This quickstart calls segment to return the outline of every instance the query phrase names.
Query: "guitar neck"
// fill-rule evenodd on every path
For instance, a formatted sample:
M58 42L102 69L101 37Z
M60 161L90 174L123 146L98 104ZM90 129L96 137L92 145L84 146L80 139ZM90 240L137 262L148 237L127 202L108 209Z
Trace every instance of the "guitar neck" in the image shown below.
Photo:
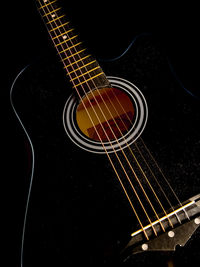
M39 12L41 15L48 31L54 46L56 49L60 57L69 78L72 83L74 88L83 96L88 90L88 89L92 90L98 88L109 87L109 82L106 77L103 71L98 63L87 51L83 46L70 22L68 21L66 16L59 4L58 0L37 0L37 5Z

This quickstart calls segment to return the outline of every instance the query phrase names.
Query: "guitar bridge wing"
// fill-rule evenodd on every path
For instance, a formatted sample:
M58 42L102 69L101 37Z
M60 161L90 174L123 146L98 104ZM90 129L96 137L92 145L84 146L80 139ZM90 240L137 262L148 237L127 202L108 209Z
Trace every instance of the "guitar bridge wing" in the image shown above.
M163 217L160 219L166 230L167 231L163 232L160 226L159 222L152 223L158 234L159 235L155 236L150 225L143 228L148 236L149 240L146 239L142 229L139 230L133 233L131 239L125 248L122 252L122 256L125 260L134 254L139 253L146 251L174 251L177 245L184 246L191 237L196 230L200 225L200 194L196 196L191 198L183 205L181 207L170 213L168 215L174 226L173 228L169 225L167 217Z

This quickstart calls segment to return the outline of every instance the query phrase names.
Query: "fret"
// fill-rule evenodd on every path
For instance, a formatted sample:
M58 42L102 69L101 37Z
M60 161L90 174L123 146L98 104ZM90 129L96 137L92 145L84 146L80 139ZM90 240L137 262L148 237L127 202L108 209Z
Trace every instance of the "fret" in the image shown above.
M42 16L44 17L52 14L53 13L57 12L58 11L62 9L60 8L56 8L58 9L53 9L53 10L49 12ZM56 15L56 14L55 13L55 15Z
M74 33L74 29L68 25L64 26L62 25L65 24L61 22L57 23L59 22L56 23L59 24L59 28L50 32L50 30L49 32L52 37L53 38L55 39L60 37L61 39L63 34L64 36L64 34L70 36L68 37L72 37L74 35L73 31ZM49 27L49 30L53 29L52 27L53 26Z
M39 10L49 6L50 5L58 1L56 0L53 1L48 3L40 7L39 6ZM45 1L44 0L44 2L45 2ZM48 1L47 0L47 2L48 2Z
M57 0L55 1L49 2L48 0L48 4L46 4L42 6L41 6L38 8L40 12L46 12L47 13L54 9L55 11L56 8L60 8L60 9L62 8L57 5Z
M76 61L71 63L64 67L66 69L69 67L73 66L75 64L79 63L79 62L84 60L92 56L90 55L88 55Z
M64 59L62 60L65 60L75 56L78 55L86 50L87 49L83 49L79 51L73 54L72 54Z
M69 38L73 37L76 34L73 28L66 26L64 27L62 27L57 30L51 32L50 34L52 38L52 39L56 41L56 45L58 41L62 41L67 39L66 36Z
M63 59L63 61L68 60L68 59L77 55L78 55L86 50L87 49L82 49L82 50L75 52L77 53L71 54Z
M94 60L90 62L81 66L82 67L77 68L72 71L67 73L67 75L69 75L76 72L81 70L82 68L87 67L90 65L94 64L92 63L97 63L96 60Z
M76 35L63 41L55 45L55 47L59 47L58 46L68 42L69 41L70 41L76 38L78 35Z
M52 20L47 22L46 24L54 23L56 21L60 19L65 17L65 15L62 15Z
M37 0L38 4L38 9L45 23L46 23L47 29L53 42L64 65L64 69L67 71L67 75L70 75L70 80L73 84L74 88L78 88L80 86L87 92L88 81L93 84L90 86L94 86L94 81L98 82L98 86L108 86L109 83L105 75L102 70L97 61L92 58L91 55L87 54L86 49L82 46L82 42L78 39L78 35L74 33L74 28L70 27L70 22L66 20L66 17L61 7L58 6L58 0Z
M100 67L96 60L92 60L92 59L93 58L89 57L84 60L79 61L76 65L68 67L67 70L68 73L66 74L70 76L70 79L73 79L78 76L82 78L83 75L85 76L83 78L87 78L87 72L89 75L93 68L93 72L94 71L99 72L100 68ZM99 67L99 70L94 68Z
M43 19L46 24L49 31L52 29L57 27L60 26L59 24L63 23L63 24L67 22L66 21L64 22L63 21L65 14L63 14L61 7L58 7L57 4L57 0L55 1L50 1L52 2L47 1L43 1L45 4L46 5L42 5L41 1L37 1L39 6L38 9ZM51 27L50 29L48 28Z
M73 31L75 29L71 29L67 31L64 31L64 32L60 34L55 36L55 37L52 38L53 40L57 38L62 37L67 34Z
M85 62L84 59L87 55L85 52L86 51L77 51L76 53L72 54L68 54L64 61L62 60L63 64L64 62L65 68L68 71L66 72L71 72L74 68L78 68L83 65L84 65ZM74 73L73 75L72 73L72 78L76 76L77 74L78 76L78 73Z
M65 22L65 23L58 26L54 28L49 31L50 32L57 30L60 28L65 26L69 24L69 20L68 22Z
M52 27L55 27L61 24L62 24L61 17L62 16L64 15L61 9L59 8L60 9L55 9L50 12L46 13L46 11L44 15L42 15L42 17L45 23L49 24L50 23L48 22L53 23L56 25ZM50 26L52 26L51 24Z
M68 51L68 50L73 49L79 45L83 44L81 43L83 42L79 42L75 44L69 47L68 47L65 49L59 52L59 54L61 54Z
M73 88L75 88L83 84L96 78L101 75L105 75L104 72L101 72L97 74L96 75L89 78L73 86Z
M101 68L99 67L101 66L98 66L94 68L81 74L80 75L75 77L76 78L70 79L70 81L74 81L74 80L86 75L87 75L94 71ZM84 67L85 67L85 66L84 65Z

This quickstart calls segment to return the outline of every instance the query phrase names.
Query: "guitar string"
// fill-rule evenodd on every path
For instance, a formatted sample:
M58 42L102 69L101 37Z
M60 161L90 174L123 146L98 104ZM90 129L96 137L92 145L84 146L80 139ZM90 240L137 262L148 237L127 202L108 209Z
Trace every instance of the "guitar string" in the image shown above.
M160 224L163 231L165 231L164 227L161 221L160 220L158 215L150 200L143 187L139 180L130 163L127 157L122 149L121 150L127 162L138 182L148 202L157 218ZM139 201L139 202L143 209L150 223L151 223L151 221L136 191L122 163L117 154L115 153L120 164L131 186L133 190ZM95 98L93 92L90 90L95 100L97 105L98 105L101 112L105 120L108 122L106 117L105 116L105 115ZM110 129L112 133L120 147L121 149L121 147L117 139L115 134L112 129L109 123L108 124ZM49 13L48 14L52 13L53 11L55 12L53 6L52 8L53 10L50 12L49 8L47 7ZM106 133L103 128L103 130L106 135L110 143L110 141ZM61 33L61 31L58 32L60 32L59 36L63 34L63 35L66 33ZM97 117L98 117L96 113L95 111L96 118ZM77 56L80 58L80 55ZM101 100L104 102L104 99ZM91 104L90 102L91 107L93 108ZM100 119L99 122L101 125ZM111 145L113 149L114 150L113 146ZM171 225L172 225L170 221L169 221ZM96 86L95 83L94 85ZM75 54L77 54L76 52ZM97 90L97 87L96 88ZM101 98L101 95L100 96ZM94 112L94 109L93 110ZM109 109L108 110L109 112ZM155 230L154 231L155 233Z
M114 149L111 143L110 143L117 158L120 164L120 165L122 168L131 186L140 204L148 219L150 224L151 224L151 221L145 209L143 204L142 203L142 202L139 197L134 187L133 186L129 177L120 159L118 156L118 155ZM108 134L104 131L103 126L102 128L106 135L108 140L109 140L109 143L110 142L109 138L107 135ZM156 232L152 224L152 227L154 231L155 235L156 233ZM164 228L162 224L161 226L163 229L164 232ZM89 101L92 108L93 108L91 104L90 99ZM157 215L157 217L159 221L159 217ZM98 119L97 113L96 116ZM100 120L99 123L101 124ZM48 11L50 11L49 8Z
M159 166L157 162L148 148L144 142L142 138L141 137L141 142L142 140L143 145L151 158L155 164L157 168L163 177L171 191L172 191L175 197L178 202L178 203L182 208L183 206L183 205L175 192L169 182L162 170ZM184 207L183 210L185 214L188 219L189 221L190 219L188 212L185 209Z
M140 153L141 153L141 152L140 151Z
M120 160L119 159L118 155L116 154L117 157L121 165L121 166L123 169L127 177L128 178L129 178L123 166L122 165ZM130 183L130 179L128 179L129 181ZM142 204L141 200L140 203L141 204ZM143 206L144 212L145 210ZM135 192L136 194L136 191ZM147 213L146 214L147 216ZM163 228L163 230L164 230L164 229Z
M144 190L143 187L142 188L140 181L139 183L145 195L154 211L158 219L159 219L159 218L156 212L155 211L155 210L152 206L152 205L147 196L147 195ZM156 196L156 200L157 199L159 203L159 205L160 203L163 210L163 207L159 200L158 199L157 195L155 193L155 191L153 191L155 196ZM132 170L135 176L136 176L135 172L133 171L132 167L129 162L128 163ZM147 177L145 177L148 182L149 185L150 185L149 181L147 179ZM134 155L135 160L136 159L138 165L138 162L136 158L135 157ZM167 216L165 209L164 211ZM141 167L140 165L140 171L141 169L142 171ZM144 174L144 173L142 170L143 176ZM171 225L173 224L169 221ZM124 156L126 157L125 153ZM106 120L108 119L106 118L105 118ZM112 132L112 129L111 130ZM122 136L122 133L121 134ZM115 137L116 139L116 136ZM127 161L127 158L126 159ZM138 181L138 178L137 179ZM152 190L152 187L151 188Z
M158 196L153 188L153 187L149 181L149 180L147 177L147 176L142 168L140 163L138 161L130 146L129 145L127 146L133 157L143 177L144 177L148 184L151 190L160 206L168 220L170 225L173 227L173 224L166 211ZM108 98L110 103L120 119L120 120L127 131L128 131L127 125L125 124L117 110L115 106L112 102L109 96L106 91L106 90L103 89L107 97ZM133 123L124 109L123 104L122 106L120 102L120 104L121 108L124 113L131 123L133 126ZM123 135L120 128L119 127L116 122L115 122L120 133L123 138ZM118 97L117 96L113 90L111 91L114 97L118 99ZM135 141L134 144L136 147ZM138 149L139 151L139 148ZM146 163L147 165L147 162ZM156 179L157 181L157 178Z
M144 192L144 190L143 191L145 194L146 197L147 197L146 193ZM153 208L154 212L155 212L155 209ZM129 163L129 166L130 166L130 163ZM140 167L140 170L141 170L141 167ZM158 215L155 213L156 215ZM158 216L157 217L159 219ZM170 223L172 225L171 222ZM107 118L106 118L107 121ZM151 205L152 208L152 205ZM166 215L166 212L165 212ZM134 174L135 175L135 173ZM141 184L140 185L141 186ZM158 200L158 198L157 199ZM111 130L112 130L112 129ZM148 181L149 182L149 181ZM151 188L152 188L152 187ZM143 189L143 188L142 188ZM149 200L149 199L148 199ZM160 203L160 202L159 202ZM150 204L151 204L151 203ZM163 207L163 206L162 207ZM163 230L164 230L164 229Z
M176 199L178 203L181 207L183 206L174 190L168 181L162 170L159 166L157 162L150 151L141 137L140 138L140 139L145 149L156 166L160 173L163 178L171 191ZM147 167L151 173L154 179L160 188L167 201L172 209L173 211L174 209L174 208L170 201L159 182L151 167L150 167L141 151L136 142L133 143L140 154ZM130 123L133 124L129 117L126 113L118 98L115 94L112 95L115 97ZM184 207L183 210L189 221L190 219L188 212L187 212ZM175 214L180 224L181 222L181 221L177 214ZM123 120L121 120L125 127L127 126L124 124ZM113 91L112 92L113 94Z
M127 146L132 153L132 155L139 168L140 171L145 178L153 193L156 198L156 199L164 212L164 213L168 219L169 222L172 227L173 227L173 225L165 210L158 197L150 183L137 159L136 158L133 152L127 142L126 142ZM123 150L123 154L129 166L141 188L145 196L149 203L157 218L159 221L159 218L150 200L141 183L133 168ZM108 108L108 107L102 96L100 95L102 100L104 103L108 112L111 116L122 138L126 141L121 131L121 130L116 122L115 118L113 116ZM115 108L107 93L106 93L111 105L112 105L119 117L119 115ZM117 138L110 125L109 123L109 127L116 140ZM108 119L106 118L105 118L106 120ZM120 145L119 142L118 144Z
M49 11L48 15L50 13ZM145 195L146 195L146 194L145 193Z
M158 185L160 189L167 201L170 206L171 209L174 210L174 208L171 203L164 190L158 181L158 180L153 172L151 168L147 162L136 142L133 144L136 148L141 156L145 164ZM145 178L157 200L159 202L159 199L156 194L155 191L149 182L147 177L143 170L141 169L140 165L137 160L130 146L128 148L137 163L137 164L141 170L142 173ZM133 125L133 123L124 109L115 93L112 91L113 96L115 97L122 110L128 119L131 124ZM168 213L167 215L166 211L162 205L162 203L159 203L165 214L167 218ZM128 130L126 125L122 119L118 114L122 123L126 129L127 130ZM180 224L181 223L180 219L176 213L175 215ZM170 219L168 218L171 225L173 228L173 225ZM114 104L113 107L117 113L119 112L116 110ZM113 103L109 100L111 104ZM109 98L108 94L107 97ZM141 137L140 139L142 139ZM106 91L105 92L106 94Z
M84 107L91 122L92 123L95 130L104 149L106 154L107 155L112 167L113 167L114 171L115 172L118 179L128 200L135 215L140 225L147 240L149 240L149 238L146 232L139 216L137 213L135 208L130 198L120 177L120 176L117 171L111 158L104 145L103 141L102 141L100 136L92 119L89 113L88 112L86 107L78 90L76 90L81 102L82 102ZM55 45L55 44L54 40L52 40L58 52L60 52ZM38 1L41 7L42 6L40 0L38 0ZM152 224L150 220L150 225L151 223L153 230L154 228ZM74 70L73 64L72 67ZM65 65L64 61L63 64ZM48 17L47 19L49 20ZM51 34L50 35L52 38ZM63 47L62 44L61 46Z
M165 192L158 180L156 176L152 170L152 169L148 163L147 162L144 156L141 152L140 148L138 146L136 142L135 144L134 144L137 150L141 156L145 164L150 172L152 176L156 182L160 189L167 201L170 207L173 211L175 210L171 202ZM177 213L175 213L175 215L177 219L180 224L182 223ZM142 140L142 139L143 138L139 139Z

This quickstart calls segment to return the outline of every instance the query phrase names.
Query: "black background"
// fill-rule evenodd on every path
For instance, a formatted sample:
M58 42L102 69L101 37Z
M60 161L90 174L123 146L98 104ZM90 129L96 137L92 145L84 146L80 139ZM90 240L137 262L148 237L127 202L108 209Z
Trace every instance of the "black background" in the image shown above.
M163 54L167 55L171 62L178 76L186 88L191 92L197 95L199 94L198 76L199 76L199 26L198 8L193 4L163 1L158 4L132 1L115 1L114 3L106 1L78 2L74 1L70 3L63 0L63 5L71 20L81 34L82 38L97 58L111 58L120 55L128 46L134 37L142 33L150 33L159 44ZM36 59L53 52L53 50L44 26L37 12L34 1L13 1L6 4L5 8L1 12L8 14L6 19L3 19L2 26L3 42L2 57L5 61L4 65L5 91L6 100L8 100L10 87L14 78L22 68ZM6 190L10 200L6 202L6 209L10 216L8 218L11 223L9 230L9 245L8 250L15 263L15 266L19 266L20 252L20 242L24 210L27 192L30 167L27 152L27 142L21 129L9 104L8 131L8 158L9 170L7 176ZM187 98L192 98L189 94ZM199 101L195 99L195 104ZM4 53L6 50L6 57Z

